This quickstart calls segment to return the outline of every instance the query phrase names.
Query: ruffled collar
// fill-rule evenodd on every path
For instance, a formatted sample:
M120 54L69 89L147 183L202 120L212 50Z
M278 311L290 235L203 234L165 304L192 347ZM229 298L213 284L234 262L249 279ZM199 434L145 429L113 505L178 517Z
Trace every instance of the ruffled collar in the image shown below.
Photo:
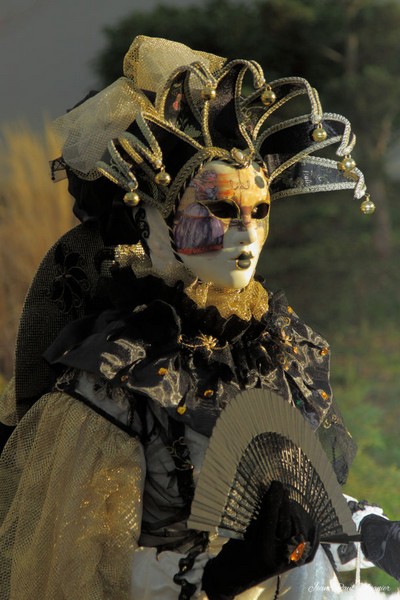
M197 280L184 288L184 293L195 303L198 308L205 308L214 306L223 318L228 318L233 315L238 316L241 320L250 321L253 317L257 320L261 319L268 309L268 293L261 283L253 279L245 289L241 290L234 289L230 290L216 288L209 284L200 282Z
M95 375L112 386L121 387L134 398L144 397L157 408L165 409L171 417L182 421L200 433L210 435L216 420L226 403L241 390L257 387L273 389L299 408L314 428L318 427L330 407L331 393L328 380L329 362L326 342L298 319L291 310L283 293L270 294L270 308L260 319L242 320L236 314L224 319L214 307L200 309L179 287L169 288L159 281L150 280L135 287L136 301L133 310L127 296L123 296L123 304L100 314L78 320L69 325L46 352L45 357L51 365L83 370Z

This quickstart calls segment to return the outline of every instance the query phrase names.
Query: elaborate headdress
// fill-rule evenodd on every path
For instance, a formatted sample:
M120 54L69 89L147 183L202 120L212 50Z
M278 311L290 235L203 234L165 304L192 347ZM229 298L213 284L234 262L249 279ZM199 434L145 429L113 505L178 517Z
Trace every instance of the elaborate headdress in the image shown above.
M238 59L229 60L213 55L192 50L182 44L161 39L138 36L133 42L124 60L124 77L56 121L56 126L63 138L63 161L54 163L55 171L64 165L82 180L93 180L104 176L125 190L124 202L132 206L141 203L155 205L164 217L168 218L187 183L204 163L217 158L241 165L252 160L261 162L266 166L272 200L295 194L353 188L355 199L365 197L361 205L363 212L373 212L374 206L367 195L363 176L350 155L355 143L355 135L351 132L350 123L341 115L323 112L317 92L306 80L298 77L289 77L266 83L262 69L255 61ZM278 110L301 94L307 96L311 111L307 114L288 119L277 119ZM334 144L338 161L315 155Z

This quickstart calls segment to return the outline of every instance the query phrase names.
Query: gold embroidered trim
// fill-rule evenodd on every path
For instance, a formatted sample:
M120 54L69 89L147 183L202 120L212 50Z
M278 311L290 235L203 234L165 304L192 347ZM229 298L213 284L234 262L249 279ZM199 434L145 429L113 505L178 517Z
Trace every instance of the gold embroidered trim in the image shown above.
M252 280L247 287L242 290L216 288L212 284L200 282L197 280L184 289L185 294L200 308L205 308L213 305L224 319L236 314L242 320L248 321L253 317L258 320L268 311L268 294L261 284Z

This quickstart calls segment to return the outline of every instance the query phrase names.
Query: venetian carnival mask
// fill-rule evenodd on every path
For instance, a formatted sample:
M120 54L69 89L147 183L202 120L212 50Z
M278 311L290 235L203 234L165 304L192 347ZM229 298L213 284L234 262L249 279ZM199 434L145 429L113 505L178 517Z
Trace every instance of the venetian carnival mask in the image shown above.
M268 235L270 198L267 179L261 168L256 162L241 169L221 161L212 161L204 166L187 187L178 206L174 221L173 234L176 250L186 267L203 282L210 283L219 288L241 289L246 287L252 279L262 248Z

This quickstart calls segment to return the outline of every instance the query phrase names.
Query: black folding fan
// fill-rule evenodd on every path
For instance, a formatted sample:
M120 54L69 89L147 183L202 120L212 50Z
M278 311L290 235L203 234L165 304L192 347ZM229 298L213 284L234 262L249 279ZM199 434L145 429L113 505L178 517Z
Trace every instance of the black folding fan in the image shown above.
M299 411L275 393L268 390L253 389L239 394L225 408L217 422L210 440L196 488L188 524L190 528L218 533L223 536L241 539L252 518L257 514L262 498L273 480L281 481L288 492L289 498L299 503L321 527L321 543L344 543L360 539L333 469L316 435Z

